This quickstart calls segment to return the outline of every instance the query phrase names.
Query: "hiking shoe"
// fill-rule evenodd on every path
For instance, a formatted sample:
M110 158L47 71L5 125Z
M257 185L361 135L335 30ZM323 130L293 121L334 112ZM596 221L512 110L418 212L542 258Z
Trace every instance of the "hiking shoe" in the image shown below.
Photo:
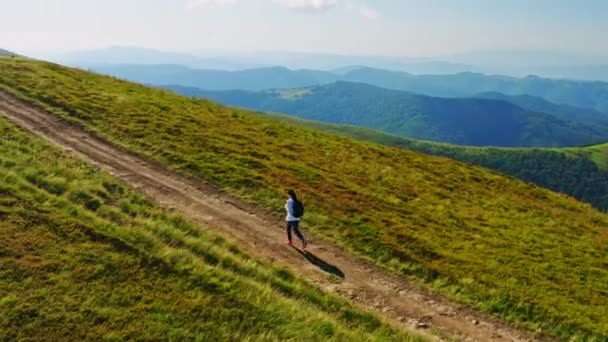
M288 241L285 243L289 246L293 246L293 245L292 241Z

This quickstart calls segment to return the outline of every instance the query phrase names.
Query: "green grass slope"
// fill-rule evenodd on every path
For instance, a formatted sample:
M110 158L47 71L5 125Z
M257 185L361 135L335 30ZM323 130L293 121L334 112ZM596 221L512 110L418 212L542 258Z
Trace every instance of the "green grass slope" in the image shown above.
M290 114L306 119L334 123L356 125L408 137L462 145L515 147L542 146L550 147L583 145L606 140L608 136L608 122L597 121L592 123L565 120L546 113L527 110L502 99L462 98L440 98L381 88L361 83L338 82L330 84L302 89L282 90L272 90L260 92L232 91L206 91L175 86L169 88L187 96L199 96L225 104L265 111L270 111Z
M608 210L608 170L601 168L591 157L592 153L573 153L579 149L521 148L517 149L501 148L478 148L436 144L409 140L396 145L429 154L444 156L465 162L490 168L549 189L572 196L580 200L591 204L602 211Z
M201 100L185 98L164 90L154 89L47 63L18 60L0 61L0 87L37 104L59 116L79 124L103 137L171 167L212 182L232 194L281 216L285 187L296 188L307 205L306 228L396 273L414 276L448 295L477 307L503 316L529 328L568 338L605 340L608 336L608 227L608 217L575 200L481 168L405 150L361 142Z
M266 113L266 115L289 122L295 122L309 127L350 137L361 140L369 141L389 146L404 148L428 154L447 157L471 164L487 167L554 191L566 194L588 203L603 211L608 210L608 144L569 148L500 148L461 146L411 139L389 134L374 130L353 126L332 124L305 120L286 115Z
M324 294L287 271L256 262L220 237L206 233L178 217L165 213L115 179L98 171L19 131L0 116L0 288L0 340L186 340L377 340L418 340L388 327L372 315L360 312L333 296Z

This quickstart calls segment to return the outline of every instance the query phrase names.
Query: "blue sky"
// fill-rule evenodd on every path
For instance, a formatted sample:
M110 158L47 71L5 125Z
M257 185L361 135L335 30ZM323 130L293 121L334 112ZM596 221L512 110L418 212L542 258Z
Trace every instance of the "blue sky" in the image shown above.
M408 56L416 57L445 55L474 50L497 49L558 49L586 55L608 55L608 1L602 0L327 0L21 0L0 0L0 47L37 55L118 45L136 46L186 52L209 50L218 51L299 51L350 54Z

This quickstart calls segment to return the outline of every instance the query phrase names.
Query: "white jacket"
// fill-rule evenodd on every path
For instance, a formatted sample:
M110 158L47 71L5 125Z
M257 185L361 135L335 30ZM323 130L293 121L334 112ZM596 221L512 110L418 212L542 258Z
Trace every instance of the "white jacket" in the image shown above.
M294 202L292 198L290 196L287 201L285 207L287 213L286 220L287 221L300 221L300 218L293 216L293 206Z

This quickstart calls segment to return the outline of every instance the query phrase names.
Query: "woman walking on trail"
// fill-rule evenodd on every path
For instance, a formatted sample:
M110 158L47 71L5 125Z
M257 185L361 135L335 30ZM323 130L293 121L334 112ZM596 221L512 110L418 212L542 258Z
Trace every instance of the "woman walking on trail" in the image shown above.
M285 206L287 213L286 222L287 220L287 235L288 239L287 243L289 246L293 246L292 237L292 230L293 230L302 243L302 249L306 248L307 243L299 228L300 219L303 214L303 207L302 202L298 200L294 190L290 190L286 193L288 193L289 198L288 198Z

